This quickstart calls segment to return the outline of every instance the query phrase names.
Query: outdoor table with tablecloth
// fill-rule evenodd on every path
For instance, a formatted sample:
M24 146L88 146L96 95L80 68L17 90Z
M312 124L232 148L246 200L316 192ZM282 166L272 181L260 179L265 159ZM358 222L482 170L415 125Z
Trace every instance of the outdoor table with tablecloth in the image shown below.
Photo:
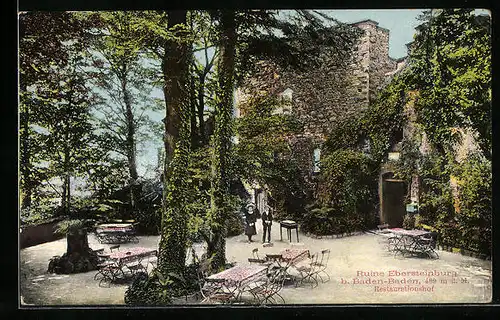
M265 277L267 270L267 266L259 265L238 265L233 267L212 275L206 278L207 281L218 281L222 282L224 286L224 290L233 294L236 300L240 296L246 286Z
M140 247L136 247L132 248L128 248L122 251L113 252L107 255L107 261L93 278L97 279L98 275L102 277L100 284L104 281L111 282L126 278L126 271L132 272L132 275L136 273L134 271L146 270L146 266L142 264L143 259L152 257L157 255L157 250L155 249Z
M148 256L156 255L157 251L156 249L147 248L141 247L136 247L132 248L127 248L126 250L113 252L109 255L109 259L116 261L120 265L134 261L141 260L145 257L150 257Z
M100 224L96 227L99 228L103 229L110 228L126 228L130 229L134 227L133 226L131 223L110 223L108 224Z
M284 271L288 278L292 278L292 276L288 273L288 269L294 266L298 263L306 259L311 255L308 249L300 248L294 248L292 249L285 249L278 253L279 254L274 254L270 253L266 255L267 260L273 261L279 267Z
M96 235L100 243L119 243L134 242L138 242L138 238L136 237L134 228L132 224L101 224L96 227Z
M431 234L429 231L413 229L411 230L407 230L400 228L392 228L388 230L395 236L392 239L392 250L396 253L400 253L404 256L406 254L425 253L431 256L430 252L431 253L435 253L434 249L424 240L428 240Z
M126 250L114 252L109 255L109 259L117 264L118 268L121 269L124 275L123 268L128 264L133 263L137 264L141 264L143 259L158 255L157 254L157 250L155 249L140 247L136 247L132 248L129 248Z
M270 253L266 254L267 259L274 261L280 264L284 262L288 265L293 265L299 262L308 258L309 256L309 250L302 248L295 248L291 249L285 249L276 254Z

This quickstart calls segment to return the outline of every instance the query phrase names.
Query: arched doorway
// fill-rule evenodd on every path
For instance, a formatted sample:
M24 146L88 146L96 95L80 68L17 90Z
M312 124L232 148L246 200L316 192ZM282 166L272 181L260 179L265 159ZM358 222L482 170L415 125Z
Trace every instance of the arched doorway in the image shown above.
M402 227L403 220L406 213L405 203L406 189L406 183L402 180L393 178L393 172L387 172L381 175L380 195L381 207L380 217L381 223L387 223L391 227Z

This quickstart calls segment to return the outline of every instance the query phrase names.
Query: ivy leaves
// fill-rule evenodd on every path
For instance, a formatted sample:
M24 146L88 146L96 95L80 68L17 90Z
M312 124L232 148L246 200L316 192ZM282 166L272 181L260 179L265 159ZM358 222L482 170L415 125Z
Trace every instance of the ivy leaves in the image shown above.
M491 49L490 20L489 16L477 16L473 14L471 9L446 9L432 11L425 17L420 32L416 35L414 48L410 56L410 68L412 72L412 80L409 84L420 91L420 95L415 105L419 119L433 144L443 148L457 141L449 129L453 127L469 127L475 130L479 135L478 139L483 152L487 157L491 157Z

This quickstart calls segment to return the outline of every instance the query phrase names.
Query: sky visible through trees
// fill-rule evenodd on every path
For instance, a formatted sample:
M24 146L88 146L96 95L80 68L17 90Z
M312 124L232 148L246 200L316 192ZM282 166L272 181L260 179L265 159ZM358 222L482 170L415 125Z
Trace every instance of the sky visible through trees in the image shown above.
M378 22L380 26L390 30L389 43L389 55L394 58L400 58L407 55L407 51L406 44L412 41L415 33L415 27L421 23L416 19L424 11L419 9L388 9L386 10L321 10L321 11L338 20L345 23L354 23L361 20L370 19ZM143 152L138 155L138 169L140 174L144 174L148 171L146 168L154 165L157 161L157 148L161 146L161 141L151 141L150 146L145 148ZM205 64L205 58L203 52L201 51L195 53L196 58L203 64ZM152 91L152 97L161 99L164 95L160 89ZM160 121L165 115L161 112L157 112L151 115L153 119ZM475 13L485 14L489 14L489 10L477 9ZM285 10L282 12L286 14L291 11ZM210 58L213 53L210 49Z
M380 27L386 28L390 30L389 45L389 55L394 58L400 58L407 55L407 51L406 44L412 41L415 33L415 27L420 23L417 18L423 11L419 9L391 9L387 10L319 10L344 23L352 23L363 20L370 19L378 22ZM148 177L152 177L156 174L155 169L158 162L158 151L162 143L161 139L155 137L146 141L138 148L137 159L137 168L139 176ZM148 111L151 120L161 125L161 120L165 117L165 112L161 109L157 111ZM163 93L161 88L154 88L150 94L150 98L163 100ZM195 53L195 57L202 65L206 64L204 53L202 50ZM475 13L486 14L490 14L488 10L478 9ZM284 16L294 11L288 10L284 10L279 13ZM210 48L208 57L211 59L213 54L213 48Z

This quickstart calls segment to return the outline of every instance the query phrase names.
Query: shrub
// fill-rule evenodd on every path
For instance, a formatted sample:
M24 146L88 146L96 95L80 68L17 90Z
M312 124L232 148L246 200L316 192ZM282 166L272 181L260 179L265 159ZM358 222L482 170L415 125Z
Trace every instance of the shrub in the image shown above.
M349 150L338 150L323 158L321 162L322 173L321 173L318 191L318 200L322 203L330 206L338 210L353 213L357 212L362 213L367 213L372 211L377 199L377 185L378 169L373 160L363 153Z
M124 300L127 305L140 306L159 306L172 304L173 298L182 297L195 293L198 289L196 270L199 268L198 264L191 264L185 268L183 274L168 273L165 277L157 268L149 275L143 272L137 274L130 286L126 289Z
M135 214L135 219L137 223L137 231L143 234L151 235L155 235L159 234L161 222L162 209L161 205L152 205L147 207L139 209Z
M375 162L363 153L349 150L336 150L322 159L322 167L317 194L318 200L316 204L310 207L302 219L302 226L306 231L317 234L334 234L349 233L371 227L375 224L373 213L376 209L377 199L377 172Z
M165 295L157 278L153 276L149 277L147 273L142 272L137 274L130 286L127 289L125 293L124 300L127 305L140 306L157 306L169 304L171 303L171 297L166 290Z
M414 229L416 225L415 216L412 214L407 214L404 216L403 223L403 228L409 230Z
M319 236L324 235L334 235L351 234L352 232L359 231L369 228L375 224L373 216L337 211L333 208L323 206L313 205L307 207L306 213L301 220L302 224L301 228L305 231Z
M451 172L443 171L442 167L437 160L424 162L423 191L421 198L421 207L420 211L421 219L420 223L435 226L439 231L441 244L469 250L485 254L491 254L491 223L492 219L491 192L492 175L491 170L491 162L478 156L471 155L460 164L451 166ZM458 205L455 209L449 179L450 172L456 178L458 187L456 199Z
M434 225L438 223L450 222L453 218L454 209L451 189L448 182L442 182L434 179L424 178L423 181L423 191L420 198L419 211L422 221L422 223L427 224Z
M456 214L456 219L458 227L461 233L461 243L464 249L466 249L487 254L491 254L492 197L492 179L491 162L487 160L472 156L456 167L455 173L458 178L458 190L459 210Z
M227 221L227 236L230 237L239 235L243 233L244 231L244 222L243 217L240 213L240 211L234 211L229 217Z
M38 197L32 204L29 208L22 208L20 214L21 224L34 225L46 222L58 217L58 213L59 201L54 198Z

